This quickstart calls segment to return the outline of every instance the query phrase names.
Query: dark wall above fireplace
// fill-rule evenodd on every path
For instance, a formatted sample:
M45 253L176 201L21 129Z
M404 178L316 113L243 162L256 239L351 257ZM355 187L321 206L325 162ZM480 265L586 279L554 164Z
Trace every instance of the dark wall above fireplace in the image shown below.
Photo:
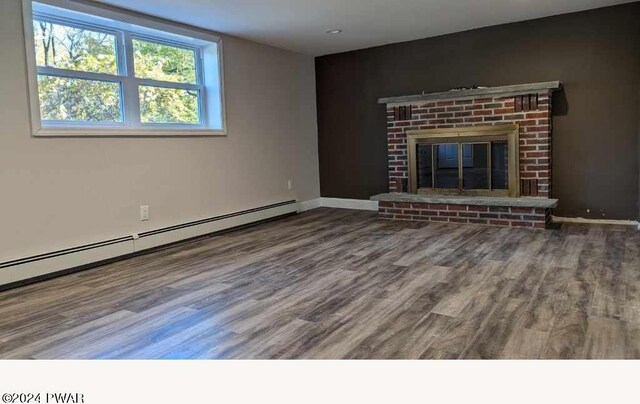
M553 196L561 200L555 214L560 216L617 219L637 219L640 177L639 161L640 79L640 2L624 5L459 33L438 37L316 58L321 189L322 196L365 199L388 190L387 136L385 107L377 104L377 98L448 90L455 87L472 85L493 86L559 80L564 83L564 90L553 95Z

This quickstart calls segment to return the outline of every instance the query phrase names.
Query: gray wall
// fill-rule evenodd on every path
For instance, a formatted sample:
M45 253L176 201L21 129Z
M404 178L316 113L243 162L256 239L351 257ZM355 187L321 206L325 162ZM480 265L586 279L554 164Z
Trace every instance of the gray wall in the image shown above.
M445 90L462 85L504 85L556 80L562 80L566 89L554 96L553 193L561 202L556 214L561 216L635 220L638 216L640 174L638 153L640 109L640 3L636 3L493 27L316 58L321 196L365 199L388 190L385 108L376 104L376 98Z
M307 200L319 197L314 58L231 37L223 37L228 136L215 138L78 138L53 139L33 138L30 134L24 38L20 0L1 0L0 5L0 188L0 261L71 247L162 227L293 199ZM150 205L151 218L150 222L139 222L139 205ZM287 179L293 179L294 190L287 190Z

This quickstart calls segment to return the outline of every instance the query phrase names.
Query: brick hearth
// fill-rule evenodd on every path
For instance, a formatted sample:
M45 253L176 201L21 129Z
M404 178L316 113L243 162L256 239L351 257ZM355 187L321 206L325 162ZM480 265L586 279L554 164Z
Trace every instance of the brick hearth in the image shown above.
M551 209L545 208L511 207L467 205L397 202L388 202L380 201L379 206L379 216L383 218L400 220L429 221L506 226L537 228L545 229L551 218Z

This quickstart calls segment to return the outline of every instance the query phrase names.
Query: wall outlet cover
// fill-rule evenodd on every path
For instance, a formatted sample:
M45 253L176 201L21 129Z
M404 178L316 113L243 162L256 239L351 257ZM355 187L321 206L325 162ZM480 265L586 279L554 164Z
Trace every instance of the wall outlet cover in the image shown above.
M140 220L143 221L148 221L150 216L149 215L149 206L143 205L144 206L140 206Z

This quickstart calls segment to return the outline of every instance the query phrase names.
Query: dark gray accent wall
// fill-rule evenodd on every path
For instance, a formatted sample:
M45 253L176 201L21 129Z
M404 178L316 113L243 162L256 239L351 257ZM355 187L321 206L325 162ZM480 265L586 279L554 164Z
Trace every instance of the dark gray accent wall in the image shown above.
M553 195L561 200L555 214L560 216L617 219L638 219L640 203L640 1L629 4L468 31L449 35L320 57L316 59L321 194L325 197L368 199L372 195L388 191L385 107L376 103L378 98L447 90L454 87L475 85L492 86L561 80L565 89L554 96L553 166Z

